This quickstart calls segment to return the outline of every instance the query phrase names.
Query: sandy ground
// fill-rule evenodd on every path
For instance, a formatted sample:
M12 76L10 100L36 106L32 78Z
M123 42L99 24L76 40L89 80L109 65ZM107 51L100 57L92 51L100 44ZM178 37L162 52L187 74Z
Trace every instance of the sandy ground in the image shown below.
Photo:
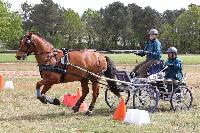
M36 63L0 63L0 73L3 74L6 79L24 78L34 77L36 78L40 78L40 74L38 70L38 67ZM190 66L184 66L184 73L187 73L186 80L188 85L194 90L199 90L200 86L200 66L196 65ZM117 65L117 69L121 70L126 68L127 71L131 71L132 67L133 66L127 65Z
M200 132L200 125L199 127L200 119L200 108L199 103L200 93L199 89L200 83L200 66L184 66L184 70L187 74L187 79L188 85L192 87L193 99L193 105L191 111L178 112L174 112L170 110L170 103L168 102L163 103L162 100L159 104L159 112L150 115L152 124L145 126L136 126L112 121L113 116L113 112L110 111L104 100L105 95L104 94L103 89L100 90L100 94L94 109L94 116L86 117L83 113L71 114L71 108L65 107L64 105L58 106L47 104L43 104L36 98L35 93L35 85L37 81L41 79L39 73L38 68L36 63L32 63L0 64L0 73L3 74L5 80L11 79L14 83L16 89L5 89L0 92L0 126L1 124L0 132L72 132L166 132L164 133L181 132L185 133L192 132ZM59 98L62 102L64 94L70 93L75 95L77 88L81 85L76 82L67 84L61 84L53 86L51 90L46 94L49 96ZM116 65L120 71L121 70L126 67L129 72L132 68L132 65ZM87 97L85 102L89 105L91 101L91 90L90 93ZM132 100L129 101L130 105L132 105Z

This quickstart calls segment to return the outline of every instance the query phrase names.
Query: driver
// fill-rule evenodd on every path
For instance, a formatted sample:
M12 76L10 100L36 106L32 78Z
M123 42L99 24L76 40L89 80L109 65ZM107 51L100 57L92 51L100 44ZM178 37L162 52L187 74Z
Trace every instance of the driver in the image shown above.
M138 53L135 54L141 56L142 56L142 57L146 55L146 60L137 65L130 74L130 77L139 77L143 78L147 76L147 71L148 67L154 64L160 63L159 62L161 59L161 44L157 38L158 32L159 31L155 29L151 29L148 34L149 34L149 40L147 44L145 46L144 50Z

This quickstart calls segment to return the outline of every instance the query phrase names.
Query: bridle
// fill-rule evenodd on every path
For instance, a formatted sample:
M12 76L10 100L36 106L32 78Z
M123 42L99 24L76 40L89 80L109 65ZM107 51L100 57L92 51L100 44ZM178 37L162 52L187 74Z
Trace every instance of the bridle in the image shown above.
M33 52L35 53L32 55L37 55L48 54L47 56L47 60L43 62L46 63L50 60L53 58L51 57L55 57L56 61L57 64L57 56L56 58L57 54L57 49L52 48L54 49L51 51L44 52L38 53L34 52L36 51L36 44L32 38L32 35L29 36L25 35L21 38L26 38L25 45L28 47L26 48L28 49L24 50L20 48L17 50L25 53L25 59L27 55L28 56ZM31 46L33 46L33 51L29 50L31 49ZM20 43L20 45L22 41L21 39Z
M27 47L27 48L28 49L24 50L20 48L18 50L25 53L25 55L29 56L31 54L30 47L33 46L34 48L33 52L35 49L35 43L31 37L31 36L24 35L22 38L26 37L24 38L26 38L26 42L25 43ZM21 39L20 43L20 45L22 41Z

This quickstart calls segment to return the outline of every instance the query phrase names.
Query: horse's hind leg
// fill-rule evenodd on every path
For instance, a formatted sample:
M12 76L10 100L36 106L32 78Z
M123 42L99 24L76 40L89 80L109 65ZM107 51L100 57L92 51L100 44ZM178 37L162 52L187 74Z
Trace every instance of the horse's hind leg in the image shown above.
M74 112L74 113L79 111L80 106L81 104L85 99L85 98L89 92L89 89L88 84L89 80L88 79L85 79L81 80L82 94L82 95L78 101L77 101L75 105L72 109Z
M91 115L95 105L97 97L98 97L99 93L99 83L95 81L92 81L92 88L93 92L92 97L93 95L92 101L87 112L86 111L86 115Z

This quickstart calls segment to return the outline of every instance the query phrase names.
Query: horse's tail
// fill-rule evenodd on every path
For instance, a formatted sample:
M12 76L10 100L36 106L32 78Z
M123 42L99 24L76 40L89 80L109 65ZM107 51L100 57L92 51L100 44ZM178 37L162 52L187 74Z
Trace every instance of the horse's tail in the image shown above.
M108 78L114 79L116 74L116 70L117 72L116 68L113 63L109 57L105 56L107 63L107 69L104 73L104 76ZM107 80L107 82L111 91L112 92L117 96L119 97L120 95L119 90L118 90L116 82Z

